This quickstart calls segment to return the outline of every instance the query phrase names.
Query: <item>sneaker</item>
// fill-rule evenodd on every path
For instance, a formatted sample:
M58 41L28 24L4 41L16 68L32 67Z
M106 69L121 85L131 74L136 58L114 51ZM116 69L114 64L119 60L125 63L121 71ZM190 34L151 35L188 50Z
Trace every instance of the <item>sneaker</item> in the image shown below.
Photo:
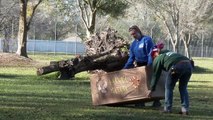
M135 106L136 107L142 108L145 107L145 103L141 102L142 103L136 103Z
M184 112L180 111L179 114L184 115L189 115L188 111Z
M152 105L152 107L159 108L157 107L161 107L161 102L159 100L155 100Z

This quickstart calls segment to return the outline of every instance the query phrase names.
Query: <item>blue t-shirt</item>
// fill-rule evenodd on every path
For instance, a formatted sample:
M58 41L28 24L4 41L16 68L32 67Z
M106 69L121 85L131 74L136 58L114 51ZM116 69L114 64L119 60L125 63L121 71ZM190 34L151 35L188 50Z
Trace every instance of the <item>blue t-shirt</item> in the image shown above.
M152 64L152 60L151 53L152 49L154 46L153 42L152 41L151 37L147 36L143 36L140 40L136 40L136 38L132 43L130 47L130 51L129 58L127 62L124 67L124 69L126 69L134 67L133 62L134 64L134 61L141 63L147 62L147 64L148 66Z

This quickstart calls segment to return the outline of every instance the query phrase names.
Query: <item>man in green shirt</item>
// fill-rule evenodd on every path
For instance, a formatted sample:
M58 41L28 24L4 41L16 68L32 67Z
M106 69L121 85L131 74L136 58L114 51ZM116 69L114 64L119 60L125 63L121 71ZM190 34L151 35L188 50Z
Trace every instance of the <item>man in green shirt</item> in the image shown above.
M173 92L176 82L179 80L179 89L181 101L181 106L182 104L181 110L179 113L184 115L188 115L189 107L189 101L187 88L188 82L191 76L192 72L192 67L189 59L186 57L177 53L173 52L167 52L160 54L158 49L153 49L152 56L154 61L152 66L153 70L152 78L151 83L151 87L150 85L151 90L149 91L148 96L151 97L153 91L155 91L156 85L160 77L162 70L167 71L168 73L167 77L166 75L165 90L165 98L164 113L170 113L172 112Z

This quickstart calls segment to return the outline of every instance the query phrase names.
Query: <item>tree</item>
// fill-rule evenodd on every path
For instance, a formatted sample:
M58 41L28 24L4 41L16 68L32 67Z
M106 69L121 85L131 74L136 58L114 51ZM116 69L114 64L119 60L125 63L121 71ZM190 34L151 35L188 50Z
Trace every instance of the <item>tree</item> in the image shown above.
M17 17L15 14L16 14L16 10L18 2L9 0L7 1L0 1L0 31L4 34L2 35L3 39L2 42L3 52L9 52L10 50L10 46L8 45L11 45L14 40L12 39L14 35L15 27L14 28L15 24L16 21L15 21Z
M153 9L156 16L157 17L162 21L170 37L170 41L173 47L173 51L177 51L178 53L178 49L177 46L180 41L180 15L179 0L164 0L166 1L158 0L145 0L145 3L152 9Z
M87 37L90 37L91 34L94 34L95 30L96 22L96 17L98 13L103 15L107 15L108 14L113 17L116 17L120 15L124 14L124 10L128 7L128 4L123 0L89 0L77 0L78 5L80 10L81 16L81 18L83 22L86 29L86 33Z
M162 30L160 29L160 25L161 25L159 21L157 21L154 15L154 14L150 8L145 4L139 0L133 0L135 1L130 4L131 5L129 9L127 9L125 16L125 20L123 20L119 19L118 22L121 23L121 21L125 21L125 24L123 25L127 24L128 26L126 27L129 27L131 25L139 25L141 29L143 34L148 35L152 37L154 41L162 40L165 37L162 34ZM128 29L129 28L124 29L126 30L128 34L127 34L129 37Z
M17 54L21 56L28 57L27 52L27 33L30 28L30 25L34 15L35 11L38 6L43 0L38 0L38 2L37 3L33 2L35 1L31 2L31 6L28 5L29 1L30 0L19 0L20 8L19 26L18 37L18 48L16 52L16 54ZM30 10L30 7L32 11L27 11Z
M204 35L204 31L209 31L207 30L210 23L213 19L213 2L210 0L194 0L193 2L191 1L185 1L185 4L183 5L182 12L183 19L182 21L183 25L183 29L181 33L181 39L183 42L185 50L185 55L190 58L191 58L190 54L190 50L189 48L190 44L194 37L200 36L197 34L201 33L201 40L203 40ZM185 12L186 11L188 12Z
M173 51L179 52L178 46L178 44L179 46L182 40L185 50L185 55L189 57L190 57L189 50L189 46L194 34L201 29L204 24L203 23L212 17L212 5L213 5L211 0L190 0L192 1L184 0L163 0L165 1L159 0L144 0L147 5L152 9L155 14L155 15L163 24L166 29L168 36L169 34L170 40L171 45L172 43Z

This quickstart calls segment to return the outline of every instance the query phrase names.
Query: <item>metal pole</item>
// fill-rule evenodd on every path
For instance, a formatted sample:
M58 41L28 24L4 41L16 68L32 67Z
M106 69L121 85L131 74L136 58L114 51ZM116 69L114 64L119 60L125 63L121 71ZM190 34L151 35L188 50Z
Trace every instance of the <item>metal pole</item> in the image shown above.
M34 23L34 38L33 51L33 55L35 55L35 49L36 45L35 34L36 30L35 25Z
M77 53L77 24L76 26L76 33L75 46L75 56Z
M64 42L66 45L66 49L65 53L66 51L66 57L68 53L67 54L68 50L67 44L70 43L65 41L64 41Z
M56 43L57 39L57 25L58 11L58 6L56 4L56 12L55 25L55 36L54 49L54 55L56 55L56 45L57 41Z
M11 35L12 41L11 40L12 44L14 40L15 42L14 37L14 29L13 18L12 21L12 37ZM12 52L13 54L13 47L11 53ZM13 44L11 45L13 46ZM0 2L1 2L1 1L0 0Z
M202 32L201 35L202 42L201 51L201 57L203 57L204 45L203 46L204 36Z
M208 57L208 46L206 46L206 57Z
M56 16L55 27L55 36L54 49L54 56L56 52L56 46L57 34L57 18Z

